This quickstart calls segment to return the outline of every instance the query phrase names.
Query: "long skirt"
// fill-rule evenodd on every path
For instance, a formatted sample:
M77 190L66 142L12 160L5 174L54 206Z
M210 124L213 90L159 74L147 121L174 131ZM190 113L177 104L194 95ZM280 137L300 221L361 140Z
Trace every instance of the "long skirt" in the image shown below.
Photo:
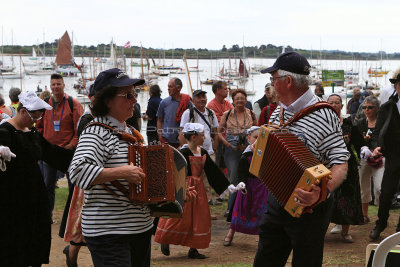
M190 176L188 178L188 186L194 186L198 194L196 200L191 202L186 202L184 206L183 218L171 218L167 219L163 218L159 219L157 230L154 237L154 241L163 244L170 244L186 246L192 248L203 249L208 248L211 240L211 218L207 198L201 177Z
M266 209L267 205L268 191L262 182L258 178L248 177L247 188L247 193L243 195L242 191L238 191L232 215L231 229L239 232L247 234L258 235L259 231L258 229L259 223Z

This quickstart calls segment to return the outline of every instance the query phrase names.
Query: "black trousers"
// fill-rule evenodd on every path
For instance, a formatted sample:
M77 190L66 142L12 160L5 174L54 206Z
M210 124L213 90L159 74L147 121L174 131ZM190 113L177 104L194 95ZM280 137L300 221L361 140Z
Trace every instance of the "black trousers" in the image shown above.
M268 197L267 211L264 215L259 228L259 238L258 249L254 261L254 267L284 267L291 252L293 250L292 266L297 267L318 267L322 266L324 242L325 234L329 225L333 204L333 198L331 197L323 203L319 204L312 214L304 214L299 218L293 218L281 207L277 208L277 203L273 196Z
M385 159L385 168L381 186L381 193L379 201L378 218L376 225L382 230L387 227L387 221L389 217L389 212L392 202L393 197L397 191L400 178L400 155L388 155ZM399 219L399 223L397 228L400 229L400 216Z
M106 235L94 237L85 237L86 242L91 254L92 260L95 267L150 267L151 245L151 235L152 231L149 230L143 233L127 235Z

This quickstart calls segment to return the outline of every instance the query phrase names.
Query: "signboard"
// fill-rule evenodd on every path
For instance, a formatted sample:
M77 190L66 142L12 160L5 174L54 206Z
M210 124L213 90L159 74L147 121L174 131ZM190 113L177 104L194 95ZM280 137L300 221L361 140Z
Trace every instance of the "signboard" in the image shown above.
M333 82L334 84L334 86L344 86L344 70L322 70L322 86L327 87L331 87L332 85Z

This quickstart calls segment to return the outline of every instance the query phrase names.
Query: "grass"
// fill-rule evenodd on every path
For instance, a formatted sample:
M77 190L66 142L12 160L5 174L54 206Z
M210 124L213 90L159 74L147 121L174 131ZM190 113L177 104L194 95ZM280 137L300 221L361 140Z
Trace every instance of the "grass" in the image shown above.
M54 209L55 211L59 211L63 212L68 195L68 188L57 188L55 192L55 204Z

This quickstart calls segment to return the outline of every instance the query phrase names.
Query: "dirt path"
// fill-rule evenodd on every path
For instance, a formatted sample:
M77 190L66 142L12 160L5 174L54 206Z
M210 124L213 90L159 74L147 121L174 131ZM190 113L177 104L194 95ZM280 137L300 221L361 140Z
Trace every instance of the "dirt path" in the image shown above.
M187 254L188 248L179 246L171 246L171 255L168 257L162 255L159 244L154 242L152 246L152 266L194 266L199 265L203 266L210 265L221 265L229 263L239 263L252 264L257 247L258 237L237 233L231 247L224 247L222 244L224 238L230 225L224 220L222 214L218 214L218 219L212 222L212 240L209 248L199 251L208 257L203 260L193 260L187 258ZM373 226L372 222L368 225L354 226L349 230L355 240L354 244L348 244L341 241L340 235L336 234L330 234L329 231L334 225L330 226L325 240L324 259L324 266L350 266L358 267L365 266L365 253L366 247L369 243L368 235ZM50 264L44 266L66 266L65 261L65 255L61 252L67 244L62 239L58 237L59 220L52 226L52 246ZM78 263L81 267L93 266L88 248L84 247L79 254ZM398 213L390 217L389 227L383 232L382 237L386 237L395 232L395 226L397 221ZM61 216L61 212L55 214L56 218ZM371 221L375 221L376 217L372 217Z

